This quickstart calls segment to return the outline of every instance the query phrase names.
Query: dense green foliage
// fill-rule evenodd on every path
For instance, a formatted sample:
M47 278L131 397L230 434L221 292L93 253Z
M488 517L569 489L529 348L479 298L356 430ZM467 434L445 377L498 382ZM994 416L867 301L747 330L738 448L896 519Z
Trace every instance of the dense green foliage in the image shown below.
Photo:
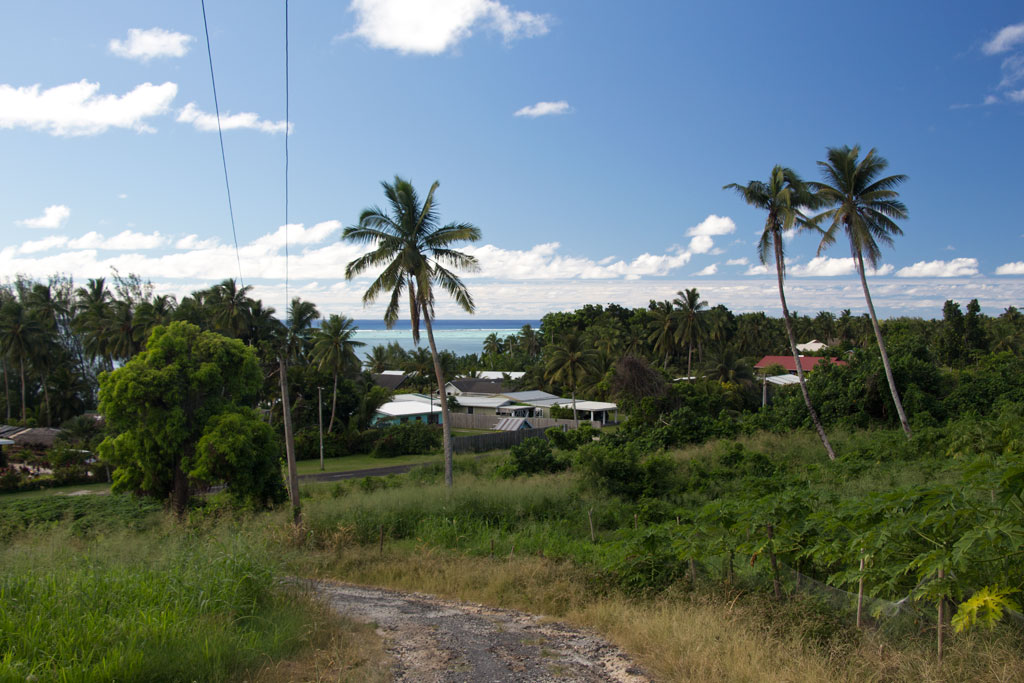
M224 483L232 493L255 504L278 502L284 498L277 445L272 431L251 408L256 400L261 379L255 353L239 341L204 331L189 323L177 322L154 329L145 349L118 370L100 376L100 408L108 424L108 435L98 447L102 457L117 466L114 476L114 491L130 491L158 498L171 497L179 513L187 503L190 485Z

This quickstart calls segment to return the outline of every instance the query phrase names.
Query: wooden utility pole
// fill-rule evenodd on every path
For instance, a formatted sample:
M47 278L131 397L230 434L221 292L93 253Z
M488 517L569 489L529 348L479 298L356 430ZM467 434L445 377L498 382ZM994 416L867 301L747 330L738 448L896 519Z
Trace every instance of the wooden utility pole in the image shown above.
M319 437L320 470L324 471L323 433L322 416L322 387L318 387L318 415Z
M294 521L301 524L301 510L298 487L298 479L295 455L294 436L293 437L287 374L287 368L284 355L280 355L279 362L282 409L285 435L286 455L288 474L288 485Z

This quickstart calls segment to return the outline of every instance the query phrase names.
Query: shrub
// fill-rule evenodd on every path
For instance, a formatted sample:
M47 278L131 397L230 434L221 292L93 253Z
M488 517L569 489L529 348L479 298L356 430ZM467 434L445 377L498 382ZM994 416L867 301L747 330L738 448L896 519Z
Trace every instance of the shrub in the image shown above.
M374 458L387 458L413 454L425 454L433 452L440 448L442 441L442 434L439 428L422 423L412 422L383 428L372 452Z
M583 424L579 428L572 430L564 431L559 427L551 427L546 430L545 433L549 440L558 448L562 450L575 450L584 444L591 443L598 432L589 424Z
M642 497L657 498L665 496L675 489L678 478L678 467L673 459L663 454L648 455L636 441L619 446L612 446L601 443L592 443L581 447L577 452L576 463L586 481L591 485L609 494L621 496L630 500L637 500Z
M568 464L553 455L551 444L546 439L534 437L526 439L521 443L511 447L509 459L498 468L498 475L507 478L522 475L556 472L565 469Z

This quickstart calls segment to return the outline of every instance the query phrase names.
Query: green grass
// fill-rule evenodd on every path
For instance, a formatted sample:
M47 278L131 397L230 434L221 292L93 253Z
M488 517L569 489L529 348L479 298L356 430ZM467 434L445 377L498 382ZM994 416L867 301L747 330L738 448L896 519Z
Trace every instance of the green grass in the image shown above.
M6 502L18 500L41 498L53 496L66 496L71 493L79 491L88 491L92 494L105 493L110 491L111 484L104 482L103 483L81 484L10 493L4 493L0 494L0 505Z

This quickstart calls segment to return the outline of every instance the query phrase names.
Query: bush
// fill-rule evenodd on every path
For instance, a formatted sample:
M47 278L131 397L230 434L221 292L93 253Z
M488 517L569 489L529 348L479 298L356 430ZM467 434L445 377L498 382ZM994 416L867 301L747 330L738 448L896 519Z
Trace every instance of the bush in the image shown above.
M438 427L416 422L401 424L382 428L372 452L374 458L387 458L415 454L425 454L433 452L440 448L442 444L442 432Z
M561 471L567 467L566 463L553 455L551 444L543 438L534 437L527 439L511 448L509 459L499 467L497 471L500 476L507 478L523 475Z
M584 444L591 443L598 432L589 424L585 424L574 430L565 431L560 427L551 427L546 430L545 433L549 440L558 448L562 450L575 450Z
M609 494L621 496L630 500L637 500L642 497L655 498L664 497L675 489L678 478L678 467L674 460L663 454L648 455L637 442L632 442L614 447L600 443L593 443L583 446L577 451L576 464L586 481L595 487Z

